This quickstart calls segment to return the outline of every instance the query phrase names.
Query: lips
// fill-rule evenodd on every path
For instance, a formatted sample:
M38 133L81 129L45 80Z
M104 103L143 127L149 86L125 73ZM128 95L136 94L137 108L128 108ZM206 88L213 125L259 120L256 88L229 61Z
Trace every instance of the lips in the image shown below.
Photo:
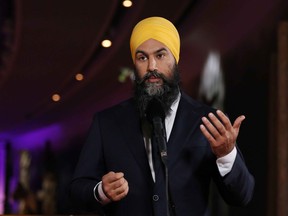
M162 79L158 77L151 75L153 76L151 76L146 80L149 82L158 82Z

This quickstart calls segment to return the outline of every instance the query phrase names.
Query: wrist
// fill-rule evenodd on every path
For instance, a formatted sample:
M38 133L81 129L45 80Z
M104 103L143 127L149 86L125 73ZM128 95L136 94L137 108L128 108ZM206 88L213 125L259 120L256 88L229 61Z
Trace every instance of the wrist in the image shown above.
M108 202L112 202L111 201L105 194L102 187L102 181L101 181L99 182L98 182L94 188L94 198L100 203L104 205L110 203Z

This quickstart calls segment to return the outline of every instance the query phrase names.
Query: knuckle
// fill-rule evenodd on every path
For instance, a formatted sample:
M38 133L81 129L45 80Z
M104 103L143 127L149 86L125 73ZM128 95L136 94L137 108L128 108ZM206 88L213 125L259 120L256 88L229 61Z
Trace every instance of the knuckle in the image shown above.
M113 193L111 191L107 191L106 196L107 194L107 197L113 200L114 198L113 197Z
M123 185L125 183L125 179L123 178L122 177L119 181L120 185Z

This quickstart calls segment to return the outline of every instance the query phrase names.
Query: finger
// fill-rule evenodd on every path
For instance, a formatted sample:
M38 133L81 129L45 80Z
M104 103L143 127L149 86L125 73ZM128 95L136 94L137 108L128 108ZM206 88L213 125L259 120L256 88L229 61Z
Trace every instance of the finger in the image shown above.
M119 184L119 187L115 188L114 191L114 192L116 195L117 196L123 193L127 190L128 184L127 180L123 178L122 180L123 180L120 186Z
M116 195L113 199L113 201L118 201L124 198L124 196L125 198L128 193L128 189L127 191L125 190L124 192Z
M113 201L117 201L123 199L128 193L129 189L128 182L124 179L125 180L123 184L112 192L114 194L112 195L111 196L111 197Z
M123 184L124 186L126 179L125 181L124 174L120 172L121 173L114 173L113 178L113 180L111 176L110 182L107 182L108 186L107 184L107 187L113 190L117 189L118 188L122 187Z
M216 112L219 118L222 122L222 123L225 127L228 131L232 126L232 125L229 118L220 110L217 110Z
M126 181L124 177L123 177L119 179L118 180L113 182L112 185L113 188L116 189L120 187L125 184L125 180Z
M124 176L124 173L120 172L116 173L112 171L109 172L109 173L103 176L102 181L105 181L111 183L115 181L116 181Z
M122 193L123 189L123 185L125 185L125 180L123 177L122 179L115 181L114 181L111 183L106 184L102 184L102 185L104 192L109 199L114 200L115 200L116 196L121 193Z
M207 115L209 116L209 120L205 117L202 118L202 120L205 126L211 134L216 140L220 135L221 131L224 131L224 127L221 123L216 117L214 114L210 113Z
M113 181L114 177L113 177L115 173L112 171L108 172L110 173L105 174L102 178L102 182L108 182L106 183Z
M235 120L233 124L233 128L235 128L239 129L241 125L241 124L243 121L243 119L244 121L246 117L243 115L240 116Z
M118 179L116 180L123 178L124 177L124 173L122 172L118 172L116 173L115 174L115 179Z
M216 141L214 138L202 123L200 126L200 130L201 130L204 136L205 136L209 143L210 143L214 144Z
M217 132L221 133L219 134L224 134L225 132L225 127L224 127L222 122L212 113L209 113L208 115L210 120L216 128L217 130Z

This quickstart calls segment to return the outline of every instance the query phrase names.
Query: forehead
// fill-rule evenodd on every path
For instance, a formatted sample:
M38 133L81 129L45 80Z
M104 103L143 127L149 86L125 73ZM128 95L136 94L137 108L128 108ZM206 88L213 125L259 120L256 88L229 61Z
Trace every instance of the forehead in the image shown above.
M140 51L147 52L147 53L151 53L156 52L160 50L167 50L167 52L171 53L171 52L167 46L166 46L162 43L154 39L149 39L147 40L138 46L136 50L136 53Z

